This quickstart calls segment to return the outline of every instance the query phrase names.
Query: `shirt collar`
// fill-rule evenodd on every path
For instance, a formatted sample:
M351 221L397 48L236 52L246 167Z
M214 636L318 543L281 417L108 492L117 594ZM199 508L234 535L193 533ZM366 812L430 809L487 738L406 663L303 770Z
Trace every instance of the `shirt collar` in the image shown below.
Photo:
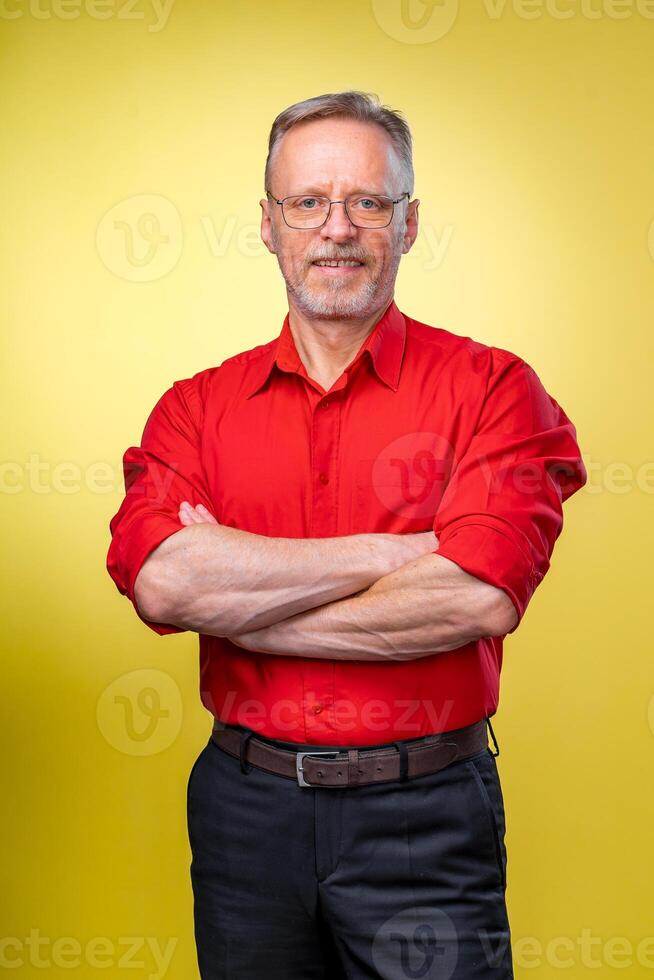
M364 356L367 350L376 373L380 380L393 390L397 390L406 336L406 321L395 302L392 299L382 316L363 343L347 370L351 369L359 358ZM279 370L306 375L305 369L297 351L289 323L289 314L287 311L279 336L265 347L265 351L252 367L251 380L247 387L246 398L251 397L263 386L276 365Z

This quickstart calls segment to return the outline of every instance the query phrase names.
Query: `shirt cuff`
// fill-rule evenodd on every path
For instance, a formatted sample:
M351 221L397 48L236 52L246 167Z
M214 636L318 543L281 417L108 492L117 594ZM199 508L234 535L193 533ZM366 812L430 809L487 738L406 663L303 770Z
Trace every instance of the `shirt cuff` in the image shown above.
M464 523L454 523L443 530L439 540L439 548L433 553L454 562L470 574L496 587L503 589L512 601L519 619L508 633L513 633L521 621L529 601L545 572L537 570L523 548L504 527L489 520L475 520Z
M137 527L133 526L122 536L115 550L111 548L107 560L107 570L116 583L119 591L130 599L139 618L157 634L162 635L173 633L186 632L184 628L169 624L159 623L146 619L141 613L137 605L134 590L135 582L139 572L146 559L159 544L172 534L182 529L180 522L164 515L151 513L142 517Z

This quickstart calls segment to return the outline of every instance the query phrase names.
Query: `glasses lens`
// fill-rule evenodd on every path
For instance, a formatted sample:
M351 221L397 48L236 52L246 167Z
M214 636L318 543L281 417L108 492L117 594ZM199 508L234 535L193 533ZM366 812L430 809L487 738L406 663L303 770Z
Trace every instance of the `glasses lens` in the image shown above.
M356 195L348 198L346 204L347 211L351 221L356 225L362 227L382 227L390 223L393 213L393 200L388 197L372 195Z
M288 197L282 204L285 221L291 226L297 228L307 228L318 227L324 223L329 210L329 199L322 197L303 195L305 196Z

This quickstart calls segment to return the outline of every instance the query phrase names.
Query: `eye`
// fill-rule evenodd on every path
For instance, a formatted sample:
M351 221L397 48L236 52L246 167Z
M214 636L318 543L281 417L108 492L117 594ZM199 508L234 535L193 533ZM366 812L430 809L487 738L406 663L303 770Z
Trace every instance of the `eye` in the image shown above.
M311 210L315 206L317 202L317 198L306 197L308 198L303 198L296 202L294 206L297 206L305 210Z
M352 202L352 206L358 209L371 212L384 209L380 199L375 197L360 197L354 199Z

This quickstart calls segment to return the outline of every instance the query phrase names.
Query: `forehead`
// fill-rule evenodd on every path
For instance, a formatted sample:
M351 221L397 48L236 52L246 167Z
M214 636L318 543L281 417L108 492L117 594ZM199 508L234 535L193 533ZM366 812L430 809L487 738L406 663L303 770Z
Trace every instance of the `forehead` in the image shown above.
M388 133L379 125L347 119L327 118L297 124L282 137L272 168L276 194L292 193L310 187L314 190L319 187L330 193L358 189L396 192L401 172L400 161Z

